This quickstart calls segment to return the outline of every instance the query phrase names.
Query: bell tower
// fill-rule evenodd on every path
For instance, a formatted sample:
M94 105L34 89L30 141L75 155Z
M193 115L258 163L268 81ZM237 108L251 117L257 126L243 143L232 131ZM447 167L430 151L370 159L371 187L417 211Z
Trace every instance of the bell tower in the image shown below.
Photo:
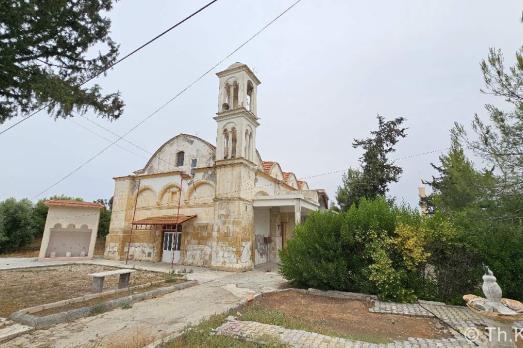
M256 149L255 143L256 137L256 128L259 126L257 114L257 88L260 83L258 79L247 65L238 62L233 64L223 71L218 73L219 83L218 111L215 119L217 123L217 143L216 160L221 160L241 158L253 162Z
M233 270L239 271L252 269L254 264L254 225L253 192L257 168L256 159L256 130L259 125L257 114L257 87L261 83L248 66L241 63L234 63L225 70L218 73L219 83L218 112L214 118L217 123L216 156L215 162L216 174L216 189L214 209L214 224L211 266L218 269Z

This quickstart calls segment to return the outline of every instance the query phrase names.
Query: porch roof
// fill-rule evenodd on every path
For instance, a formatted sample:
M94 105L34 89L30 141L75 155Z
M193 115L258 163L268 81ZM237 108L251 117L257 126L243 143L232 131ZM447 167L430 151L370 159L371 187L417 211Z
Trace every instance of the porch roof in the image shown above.
M295 193L290 193L292 194L269 196L263 196L255 198L253 202L253 207L292 207L299 206L304 209L312 211L315 211L319 209L319 204L310 201L304 198L303 194Z
M179 214L177 215L166 215L162 216L150 217L132 222L133 225L171 225L180 224L192 219L198 215L185 215Z

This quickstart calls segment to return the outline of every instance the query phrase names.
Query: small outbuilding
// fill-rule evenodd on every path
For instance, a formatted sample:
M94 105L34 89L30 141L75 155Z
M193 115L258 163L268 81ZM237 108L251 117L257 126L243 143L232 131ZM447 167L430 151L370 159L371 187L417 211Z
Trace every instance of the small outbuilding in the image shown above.
M49 207L39 255L39 259L54 258L93 258L97 234L101 209L103 205L96 203L68 200L49 200L44 203Z

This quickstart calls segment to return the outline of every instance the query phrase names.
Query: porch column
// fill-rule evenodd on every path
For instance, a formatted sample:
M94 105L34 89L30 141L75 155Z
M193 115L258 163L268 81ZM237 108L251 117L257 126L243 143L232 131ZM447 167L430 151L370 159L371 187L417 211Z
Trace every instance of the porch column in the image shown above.
M301 223L301 201L300 199L296 199L296 202L294 207L295 221L295 225L297 225Z

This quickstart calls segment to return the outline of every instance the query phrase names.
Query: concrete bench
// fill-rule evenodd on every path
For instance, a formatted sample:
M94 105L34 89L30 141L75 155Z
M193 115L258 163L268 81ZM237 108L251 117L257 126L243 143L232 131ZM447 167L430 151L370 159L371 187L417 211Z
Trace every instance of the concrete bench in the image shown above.
M120 289L129 287L130 274L137 270L127 269L120 269L118 270L108 271L89 274L93 279L93 283L92 287L94 292L102 292L104 280L106 276L119 275L119 281L118 288Z

